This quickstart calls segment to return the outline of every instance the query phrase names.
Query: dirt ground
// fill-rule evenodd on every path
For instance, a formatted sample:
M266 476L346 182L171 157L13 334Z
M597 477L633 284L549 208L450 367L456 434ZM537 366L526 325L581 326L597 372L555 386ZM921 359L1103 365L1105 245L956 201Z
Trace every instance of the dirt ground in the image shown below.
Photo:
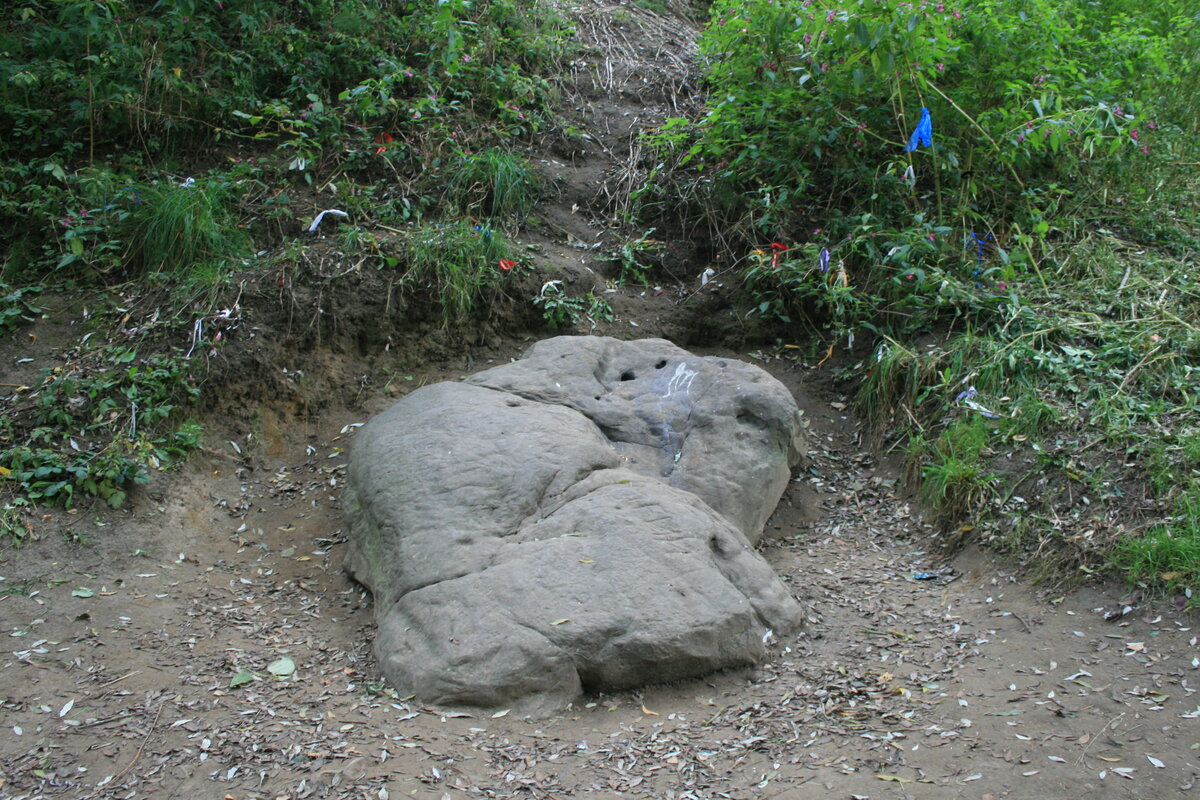
M809 421L812 450L768 526L763 553L809 611L801 633L772 640L768 659L756 668L635 692L591 697L552 720L446 712L396 696L384 683L370 648L374 632L371 597L342 572L346 530L338 500L357 426L421 384L459 377L518 355L543 331L434 352L411 339L371 336L359 351L311 350L294 355L281 379L246 378L205 420L206 445L185 467L133 494L128 510L45 511L35 524L38 539L0 555L0 798L450 798L1046 798L1164 798L1196 796L1200 767L1200 632L1195 615L1125 596L1113 585L1061 591L1034 585L1000 556L968 549L949 559L900 480L898 458L875 451L826 367L713 338L713 330L737 326L723 286L697 292L701 261L674 286L608 290L596 256L617 234L608 220L637 167L633 134L678 108L689 89L686 25L628 8L619 21L603 3L579 3L580 37L599 48L579 67L576 121L594 136L580 152L535 154L560 187L523 237L575 286L589 282L614 303L617 320L574 330L632 338L663 335L703 353L743 358L768 369L791 389ZM37 362L54 359L52 344L80 334L66 305L45 322ZM297 365L308 367L310 384L294 397L277 389L298 382Z
M354 426L393 401L381 390L356 409L335 408L309 421L278 418L264 405L259 429L212 447L171 480L160 480L126 513L51 514L37 543L5 552L3 587L22 590L0 596L0 618L9 643L0 662L0 797L181 796L251 798L732 797L1162 798L1191 795L1199 771L1196 620L1166 607L1139 604L1122 616L1127 600L1109 588L1044 593L999 559L973 551L942 561L936 539L899 486L894 464L861 446L861 428L816 369L771 358L762 363L793 390L809 421L813 452L769 524L765 555L810 610L804 632L773 642L769 659L758 668L635 693L598 696L550 721L464 716L421 707L389 693L371 654L371 600L341 569L345 530L337 500ZM517 352L509 348L431 367L404 384L449 379ZM295 667L278 677L268 668L286 656Z

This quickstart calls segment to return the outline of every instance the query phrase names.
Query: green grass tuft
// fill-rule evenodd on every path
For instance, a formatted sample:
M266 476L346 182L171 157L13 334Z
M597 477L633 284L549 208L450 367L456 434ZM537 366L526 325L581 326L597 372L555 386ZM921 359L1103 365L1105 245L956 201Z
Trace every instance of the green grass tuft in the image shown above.
M249 254L250 238L239 228L228 206L227 190L214 183L198 182L189 186L162 184L146 190L126 221L128 226L126 263L134 274L143 275L161 273L180 278L197 276L206 281L211 280L211 272L230 261Z
M1175 514L1169 523L1156 526L1141 538L1122 540L1112 555L1112 566L1127 571L1130 582L1157 589L1166 595L1185 596L1190 606L1197 603L1192 591L1200 585L1200 481L1194 481L1190 487L1180 495L1174 504Z
M977 513L994 495L995 477L987 470L984 461L992 433L990 425L983 418L973 415L957 420L945 428L935 441L924 447L913 447L911 455L925 460L921 467L921 494L937 521L944 526L955 524Z
M458 166L449 184L448 193L454 205L467 215L497 219L512 218L522 219L531 211L539 196L537 176L530 164L521 157L497 148L491 148L464 158Z
M408 270L403 278L406 283L414 283L428 289L441 305L443 320L446 324L463 321L473 313L490 288L496 285L504 271L500 265L501 260L511 258L507 240L501 232L484 225L475 225L468 221L427 224L410 233L404 247Z

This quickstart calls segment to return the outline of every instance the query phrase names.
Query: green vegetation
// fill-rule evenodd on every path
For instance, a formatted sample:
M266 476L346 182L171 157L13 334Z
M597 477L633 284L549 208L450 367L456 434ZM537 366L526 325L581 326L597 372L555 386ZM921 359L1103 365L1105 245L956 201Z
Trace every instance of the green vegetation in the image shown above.
M511 257L510 249L504 234L485 225L475 225L468 221L422 225L407 235L404 241L405 261L409 267L403 278L404 283L421 287L438 299L443 310L443 319L446 323L463 320L471 314L487 289L495 285L504 273L512 270L518 265Z
M237 227L223 195L228 192L222 186L196 182L190 185L160 185L149 188L139 204L131 211L127 219L129 244L125 257L125 264L134 274L167 273L177 278L185 278L232 259L247 256L250 248L249 237Z
M905 451L909 474L941 527L1087 575L1111 567L1150 589L1185 594L1200 582L1200 277L1200 216L1194 167L1200 154L1200 14L1188 0L979 0L903 3L887 0L715 0L701 41L710 105L694 118L669 119L646 141L649 178L628 207L639 230L610 253L622 283L646 285L664 253L655 231L686 231L731 259L740 273L743 306L773 337L818 337L824 357L836 352L884 446ZM554 122L554 82L570 55L568 26L533 0L158 1L30 0L0 10L0 333L40 317L43 287L90 293L93 322L64 367L17 388L0 424L0 474L11 498L0 518L0 535L20 539L20 503L73 503L90 496L119 507L132 487L199 444L199 431L186 417L201 378L188 354L215 349L236 303L224 295L256 281L281 293L348 273L302 269L332 247L369 265L453 326L487 317L523 268L503 233L527 217L541 190L523 151ZM552 329L612 318L612 306L549 280L532 300ZM188 349L151 342L148 331L114 335L138 303L162 310L149 325L198 326ZM310 236L298 234L317 211L333 206L348 215ZM669 8L652 0L636 5L657 14Z
M614 311L609 303L590 292L583 296L569 295L563 288L561 282L556 280L543 285L538 295L533 298L534 305L542 309L543 317L551 329L556 330L578 324L582 319L587 319L594 324L601 321L610 322L615 319Z
M522 219L530 212L538 197L537 176L527 161L494 146L480 153L463 158L451 177L449 192L454 202L464 214L501 220L513 217Z
M25 322L32 321L42 310L33 304L31 298L39 294L42 288L35 286L13 288L0 282L0 332L4 332L15 328Z
M636 238L631 237L622 242L615 252L609 255L606 260L614 262L619 266L618 283L625 284L636 282L644 286L650 285L648 275L654 264L655 256L662 253L664 246L663 242L650 238L656 229L651 228Z
M118 508L130 489L199 444L199 430L186 416L205 372L192 364L238 333L230 310L248 283L278 288L328 279L303 268L321 238L296 237L298 219L307 225L319 193L332 190L350 225L325 224L320 231L346 252L400 276L394 288L417 295L449 324L492 313L488 301L517 263L498 227L523 217L539 196L530 165L508 151L549 124L554 90L548 77L567 54L569 30L553 12L528 0L451 0L419 4L400 0L203 0L29 0L0 10L0 333L40 316L35 300L42 287L89 294L89 332L68 355L67 366L43 374L33 386L12 387L0 430L0 480L14 507L32 502L71 505L91 496ZM142 307L157 309L148 324L116 332ZM195 326L186 354L177 333ZM17 539L20 528L0 521L0 530ZM439 209L448 185L451 208Z
M816 332L829 346L867 354L851 371L860 384L859 407L881 433L908 452L909 474L942 527L1092 574L1107 563L1145 585L1179 593L1200 579L1194 450L1200 348L1199 211L1194 200L1200 109L1191 101L1200 89L1200 12L1184 1L989 0L913 4L879 0L717 0L702 39L712 103L699 117L671 119L650 137L660 163L636 198L643 221L662 224L684 204L684 228L710 231L713 241L731 242L751 311L786 337ZM925 110L932 130L918 130Z
M379 217L411 216L430 206L451 174L465 174L457 196L467 211L486 200L489 214L522 213L537 194L527 166L494 145L531 136L545 125L553 92L544 74L566 53L567 30L555 16L520 0L458 0L420 5L399 0L179 2L64 0L18 4L0 12L0 178L0 243L9 253L1 268L11 278L95 279L96 274L167 271L177 278L202 262L210 268L248 252L245 231L230 221L272 216L285 200L275 187L288 182L309 186L336 176L345 195L369 196L385 176L404 187L405 199L381 198ZM461 163L463 151L483 153Z
M149 470L169 467L200 443L200 429L192 422L180 419L179 399L196 398L198 390L188 375L191 362L179 357L155 355L142 358L131 348L106 346L81 354L70 364L45 372L37 383L19 396L24 399L0 422L0 474L17 486L23 502L56 503L70 507L79 496L97 497L116 509L124 503L130 485L149 481Z

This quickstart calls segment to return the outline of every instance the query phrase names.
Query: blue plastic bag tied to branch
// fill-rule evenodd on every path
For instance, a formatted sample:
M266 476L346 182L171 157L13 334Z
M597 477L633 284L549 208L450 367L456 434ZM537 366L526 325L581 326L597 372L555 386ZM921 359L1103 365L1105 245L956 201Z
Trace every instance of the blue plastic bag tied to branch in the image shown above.
M905 152L914 152L919 146L932 147L932 125L930 113L927 108L922 107L921 117L910 137L908 144L905 148Z

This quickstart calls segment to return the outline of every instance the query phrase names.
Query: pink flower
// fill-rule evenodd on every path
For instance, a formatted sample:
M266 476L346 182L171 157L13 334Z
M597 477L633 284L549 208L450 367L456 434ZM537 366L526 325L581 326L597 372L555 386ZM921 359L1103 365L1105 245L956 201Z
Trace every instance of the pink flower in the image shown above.
M1132 141L1137 142L1139 137L1139 130L1135 128L1130 130L1129 134Z

